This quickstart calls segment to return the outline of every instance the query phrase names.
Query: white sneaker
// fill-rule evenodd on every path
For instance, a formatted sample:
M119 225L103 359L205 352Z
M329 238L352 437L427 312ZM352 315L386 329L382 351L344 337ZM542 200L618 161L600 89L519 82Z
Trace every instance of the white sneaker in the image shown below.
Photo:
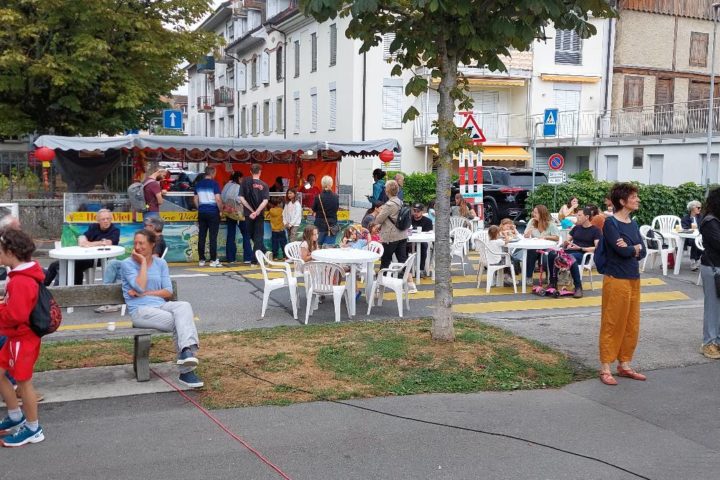
M219 260L218 261L217 259L210 262L210 267L218 268L223 266L222 265Z
M198 264L200 267L204 267L206 263L205 260L200 260Z
M417 293L418 291L415 283L410 283L408 289L408 293L411 294Z

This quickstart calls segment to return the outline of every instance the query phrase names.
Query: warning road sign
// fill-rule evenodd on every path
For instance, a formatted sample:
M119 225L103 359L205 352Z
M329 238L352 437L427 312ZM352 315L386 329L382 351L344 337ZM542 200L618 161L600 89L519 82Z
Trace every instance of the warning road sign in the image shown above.
M459 112L466 117L460 129L461 128L468 131L468 133L472 139L472 144L480 144L485 142L486 138L482 130L478 125L472 113L473 112Z

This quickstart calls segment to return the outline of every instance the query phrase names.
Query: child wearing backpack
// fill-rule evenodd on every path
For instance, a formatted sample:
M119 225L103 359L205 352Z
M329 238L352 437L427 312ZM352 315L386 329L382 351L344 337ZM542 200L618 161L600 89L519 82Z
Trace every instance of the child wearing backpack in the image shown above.
M0 263L11 268L5 296L0 303L0 335L8 336L8 340L0 350L0 393L8 408L8 415L0 421L0 442L6 447L16 447L31 443L37 443L44 440L43 430L38 421L37 396L31 381L34 366L40 352L41 338L31 329L30 318L38 299L40 284L44 279L44 272L38 263L33 261L31 257L36 248L33 241L25 232L10 229L0 232ZM17 382L23 401L23 411L20 406L12 384L5 376L5 372L10 372Z

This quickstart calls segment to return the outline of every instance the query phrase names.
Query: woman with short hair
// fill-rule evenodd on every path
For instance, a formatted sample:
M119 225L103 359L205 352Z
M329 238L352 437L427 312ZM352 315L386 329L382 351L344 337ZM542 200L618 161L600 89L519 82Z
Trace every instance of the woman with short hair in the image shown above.
M713 359L720 359L720 301L715 281L715 275L720 273L720 188L714 188L708 195L699 229L702 236L704 249L701 257L700 274L703 282L704 300L703 323L703 341L702 352L705 357Z
M312 210L315 216L315 220L314 224L317 228L319 233L318 242L321 246L326 243L331 244L335 243L336 233L332 235L331 231L337 224L337 213L339 209L339 196L332 191L333 183L333 179L327 175L322 177L321 181L322 191L315 198Z
M687 205L687 209L688 213L681 218L681 227L686 230L694 230L698 228L702 221L702 216L701 211L702 203L696 200L692 200ZM694 239L685 243L686 248L689 244L690 247L691 271L697 271L701 263L700 259L702 254L701 250L696 247Z

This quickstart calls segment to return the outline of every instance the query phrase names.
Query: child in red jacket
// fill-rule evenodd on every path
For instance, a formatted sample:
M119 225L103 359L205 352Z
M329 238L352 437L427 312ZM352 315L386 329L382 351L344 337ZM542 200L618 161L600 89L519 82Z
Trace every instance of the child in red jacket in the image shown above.
M37 302L40 282L44 281L44 273L39 264L31 259L35 246L33 240L23 231L7 229L0 232L0 263L10 268L5 296L0 303L0 334L9 338L0 351L0 393L8 408L8 415L0 423L0 442L7 447L14 447L44 441L44 435L38 421L37 397L31 381L34 365L39 355L41 340L30 328L30 315ZM13 386L4 374L8 370L16 380L23 399L23 412L20 408Z

